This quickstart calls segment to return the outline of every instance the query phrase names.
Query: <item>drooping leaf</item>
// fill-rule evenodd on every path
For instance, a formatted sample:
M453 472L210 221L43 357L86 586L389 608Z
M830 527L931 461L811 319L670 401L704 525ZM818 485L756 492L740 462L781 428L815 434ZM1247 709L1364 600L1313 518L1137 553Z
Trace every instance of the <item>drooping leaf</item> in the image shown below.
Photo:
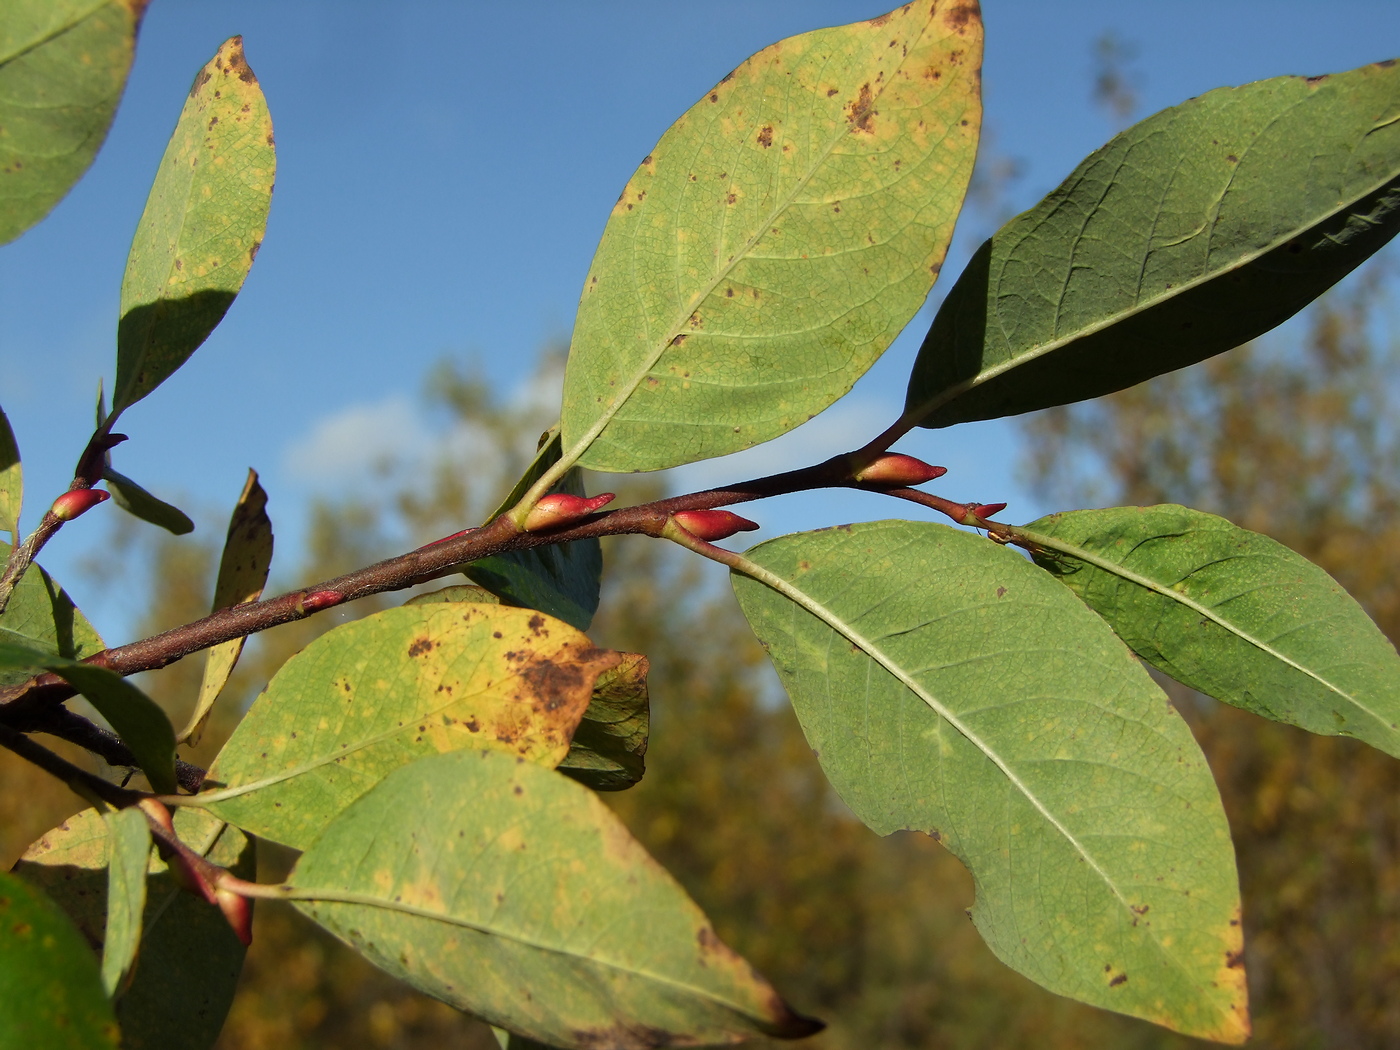
M151 853L147 873L142 947L131 982L116 1002L125 1050L207 1050L218 1036L232 1001L246 951L215 906L178 887L160 857ZM25 854L16 870L30 881L43 887L66 909L91 944L103 944L107 898L108 837L97 811L89 810L72 817L40 838ZM183 807L174 813L175 830L183 842L243 879L255 876L254 844L240 832L204 812Z
M63 678L88 700L112 727L133 754L156 792L162 794L175 794L178 790L175 769L176 746L174 730L165 712L146 694L122 677L101 667L69 661L50 660L45 667Z
M1054 514L1025 526L1025 535L1044 550L1035 557L1099 614L1139 656L1184 684L1232 705L1320 734L1353 736L1400 758L1400 655L1357 603L1326 572L1278 542L1236 526L1222 518L1176 505L1146 508L1125 507Z
M165 529L175 535L185 535L194 530L194 522L179 509L161 500L132 480L108 467L102 474L115 503L125 511L142 520Z
M943 261L973 165L980 126L981 21L976 4L918 3L862 23L811 32L773 44L736 68L672 126L638 168L613 209L582 293L566 375L562 421L564 457L585 467L610 471L654 470L736 451L783 434L832 404L868 369L921 306Z
M334 816L393 770L426 755L463 748L499 748L552 767L563 758L600 673L618 662L617 654L596 649L583 634L536 611L478 604L434 604L393 608L329 631L284 665L241 722L205 778L211 811L253 833L303 850Z
M146 0L8 0L0 24L0 244L8 243L46 216L90 166L108 131L126 82Z
M765 581L733 577L742 608L773 659L819 761L843 800L881 835L906 828L935 835L969 867L977 888L972 918L997 957L1052 991L1199 1036L1240 1043L1248 1034L1238 887L1230 835L1214 781L1190 732L1147 673L1101 619L1025 558L969 533L932 523L880 522L782 537L747 552Z
M7 1048L44 1048L50 1050L92 1050L119 1046L120 1034L111 1006L103 992L97 961L72 922L41 892L16 876L0 872L0 1044Z
M501 604L501 599L482 587L463 584L465 585L453 585L428 593L417 595L404 602L404 606L452 603L473 603L497 605Z
M82 660L105 648L105 644L65 591L39 566L33 565L21 578L0 618L0 642L10 642L35 650L44 655L76 660ZM0 686L19 684L30 676L25 670L0 668ZM8 559L12 546L0 542L0 565Z
M511 605L540 610L581 630L587 630L599 603L602 568L601 548L597 539L586 539L491 556L462 567L465 575ZM493 517L514 506L540 477L560 459L560 441L557 429L544 436L537 457ZM585 496L580 470L569 470L550 491Z
M1238 346L1290 317L1385 244L1400 228L1400 65L1391 61L1328 77L1285 77L1214 91L1143 120L1088 157L1062 185L1034 208L1008 223L980 249L941 307L921 350L909 387L905 418L928 428L1015 414L1103 395Z
M229 38L197 76L159 168L131 247L121 293L117 372L113 393L113 417L144 397L183 364L219 323L243 284L264 236L275 171L272 123L262 91L243 54L241 37Z
M16 438L4 412L0 409L0 529L9 531L14 543L20 542L19 523L23 494L22 466Z
M649 738L649 697L647 681L649 662L642 654L622 653L619 665L598 675L590 703L574 735L570 750L558 767L559 771L595 790L605 791L626 789L641 781L645 769L644 760Z
M266 584L273 552L273 530L266 509L267 495L259 483L257 473L250 468L245 485L231 517L217 577L212 612L259 599ZM229 679L242 651L246 638L238 637L208 650L199 696L187 727L179 738L193 746L198 744L213 705Z
M103 815L109 838L106 923L102 943L101 975L104 988L109 998L116 996L121 989L136 959L141 937L147 885L146 878L151 842L149 825L142 810L133 807Z
M339 816L300 859L289 881L300 898L295 905L392 975L487 1021L561 1048L639 1048L726 1043L761 1034L792 1037L810 1034L822 1026L792 1013L762 977L720 941L701 912L592 792L536 764L487 750L431 756L396 771Z

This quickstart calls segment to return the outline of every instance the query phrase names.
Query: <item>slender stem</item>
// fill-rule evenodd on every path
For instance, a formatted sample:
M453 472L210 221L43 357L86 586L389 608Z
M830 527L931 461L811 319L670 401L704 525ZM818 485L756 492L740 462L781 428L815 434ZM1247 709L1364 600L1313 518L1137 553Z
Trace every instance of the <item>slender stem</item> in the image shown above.
M86 797L93 796L117 808L133 805L145 797L143 793L120 787L74 764L35 742L28 736L7 726L0 725L0 745L61 780L78 793Z
M112 766L140 768L140 762L118 736L60 705L53 705L35 712L34 716L15 728L28 732L41 732L73 743L98 756ZM176 778L181 788L194 794L199 791L206 773L205 769L176 758Z

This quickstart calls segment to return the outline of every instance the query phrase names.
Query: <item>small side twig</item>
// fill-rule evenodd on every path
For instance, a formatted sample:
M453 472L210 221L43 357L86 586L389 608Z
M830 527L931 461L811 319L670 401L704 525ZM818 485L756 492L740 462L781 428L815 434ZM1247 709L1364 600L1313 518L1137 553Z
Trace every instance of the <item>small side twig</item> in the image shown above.
M72 763L34 741L25 734L0 724L0 745L61 780L82 795L95 797L117 808L123 808L137 803L146 796L141 792L119 787Z

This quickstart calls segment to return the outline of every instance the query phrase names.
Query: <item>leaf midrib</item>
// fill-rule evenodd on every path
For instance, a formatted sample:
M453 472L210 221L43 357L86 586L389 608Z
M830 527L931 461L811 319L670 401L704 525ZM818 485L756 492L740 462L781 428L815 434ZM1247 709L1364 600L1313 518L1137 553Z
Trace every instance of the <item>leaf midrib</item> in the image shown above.
M25 56L74 30L108 6L113 6L112 0L95 0L91 7L80 13L71 16L71 20L52 29L49 33L22 45L15 51L0 56L0 69L4 69L9 64Z

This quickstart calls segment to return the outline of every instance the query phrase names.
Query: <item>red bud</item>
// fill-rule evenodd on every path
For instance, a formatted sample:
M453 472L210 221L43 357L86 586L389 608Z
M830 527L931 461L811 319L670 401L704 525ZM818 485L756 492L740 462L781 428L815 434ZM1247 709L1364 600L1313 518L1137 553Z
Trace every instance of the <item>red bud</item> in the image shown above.
M914 457L902 454L886 453L856 472L855 479L860 482L895 487L905 487L918 485L942 476L946 473L946 468L929 464Z
M57 498L49 510L55 517L62 521L73 520L110 497L106 490L87 488L89 489L74 489L66 492Z
M590 498L562 493L556 493L543 496L525 518L524 529L529 532L537 532L565 527L596 511L614 499L616 494L606 493Z
M760 528L759 524L727 510L694 510L677 512L672 516L674 521L688 532L700 539L708 541L722 540L732 536L739 532L754 531Z
M252 902L247 898L222 885L215 890L216 901L226 920L240 941L245 947L250 945L252 940Z
M1005 509L1008 504L1004 502L976 506L972 512L975 517L985 520Z
M344 595L339 592L326 590L307 593L302 597L300 604L304 612L311 613L337 604L344 600Z

